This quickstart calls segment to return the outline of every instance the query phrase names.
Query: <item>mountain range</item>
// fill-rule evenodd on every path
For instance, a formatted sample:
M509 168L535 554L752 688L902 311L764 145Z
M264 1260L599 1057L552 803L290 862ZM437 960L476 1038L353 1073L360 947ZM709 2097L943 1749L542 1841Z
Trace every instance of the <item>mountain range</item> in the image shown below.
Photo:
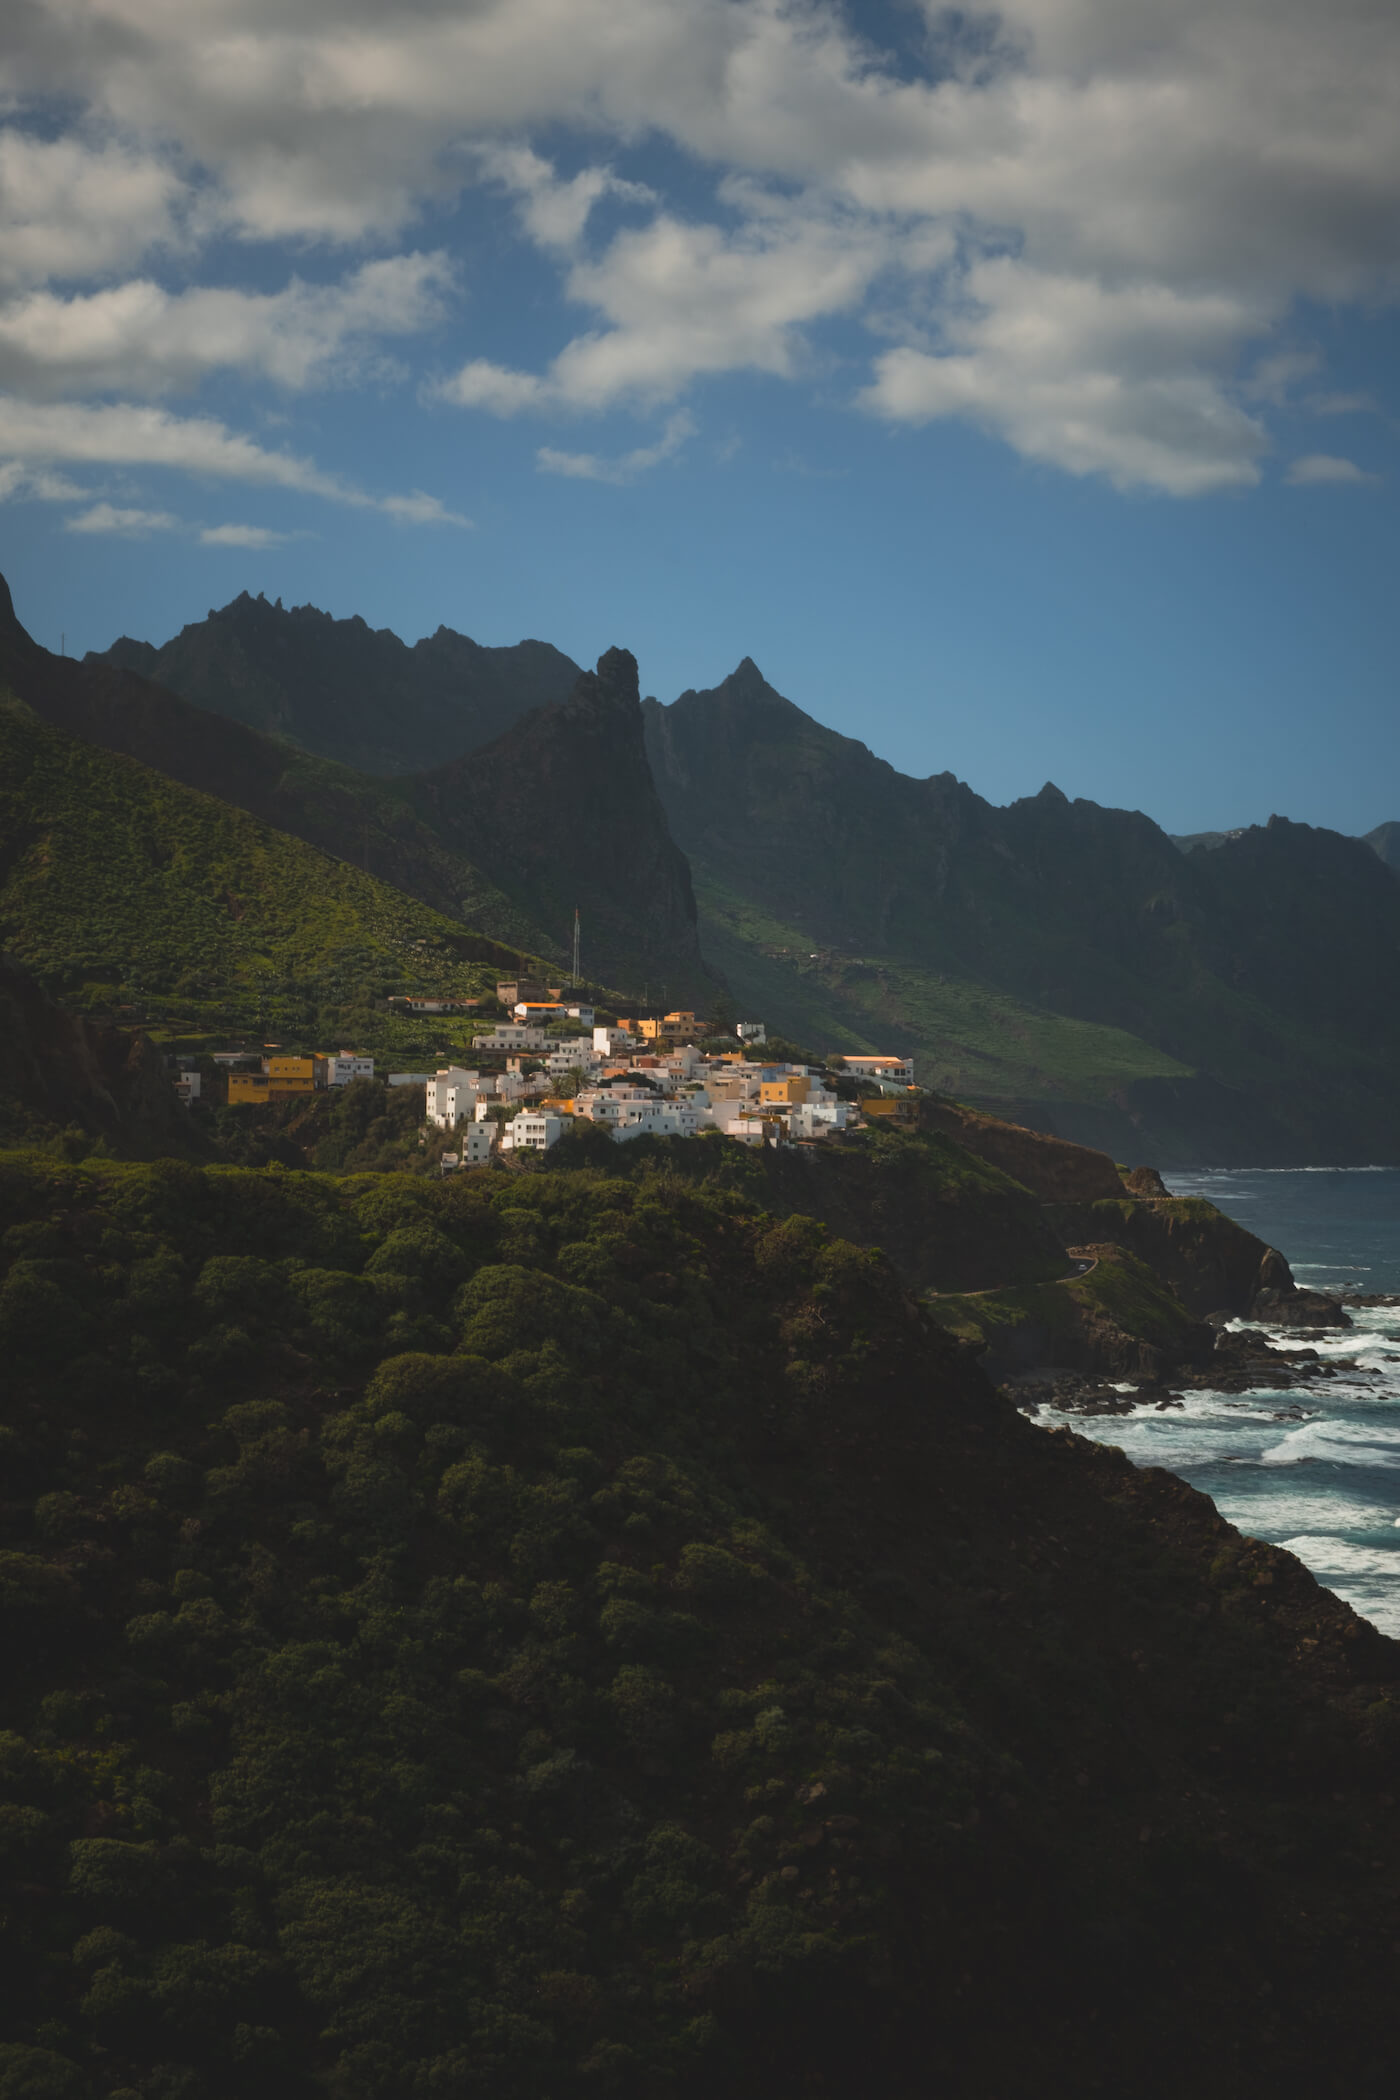
M1400 984L1376 962L1400 947L1400 884L1388 863L1392 826L1363 842L1280 818L1234 833L1174 841L1145 815L1071 800L1056 787L998 809L948 773L914 780L809 716L769 685L749 659L718 687L640 703L633 658L613 649L590 674L541 642L490 651L446 629L410 650L390 634L244 596L160 649L126 639L80 665L48 656L0 603L0 681L56 730L128 755L344 860L482 935L562 961L579 909L590 975L670 1003L706 1001L722 988L774 1031L824 1049L909 1051L925 1079L958 1097L1072 1138L1170 1161L1340 1162L1400 1158L1400 1113L1391 1079L1400 1045Z
M134 759L345 861L498 942L562 963L569 954L575 908L587 927L586 967L590 979L643 991L649 981L671 1001L710 996L716 987L700 956L688 868L673 842L647 768L634 660L624 651L611 651L596 674L575 671L564 697L533 707L525 689L513 725L464 761L388 779L356 771L330 756L198 705L105 655L78 662L48 653L26 633L0 578L0 686L56 730ZM333 657L351 623L323 623ZM267 610L293 628L299 614Z
M389 630L373 630L358 615L341 621L309 605L291 608L245 593L159 647L123 636L97 659L164 686L205 709L291 741L364 773L390 775L426 770L494 740L530 710L566 699L581 667L547 643L525 640L509 648L487 648L445 626L409 647Z

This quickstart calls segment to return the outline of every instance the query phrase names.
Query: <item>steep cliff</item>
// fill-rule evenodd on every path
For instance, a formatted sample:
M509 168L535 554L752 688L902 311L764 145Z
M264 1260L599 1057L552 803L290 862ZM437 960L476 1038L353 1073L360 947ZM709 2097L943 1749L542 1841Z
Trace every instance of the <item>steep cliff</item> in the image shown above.
M559 947L570 943L575 909L582 915L584 968L591 979L632 989L671 1004L705 1000L716 988L701 958L689 866L674 840L653 782L645 746L635 658L614 648L601 657L595 673L581 673L566 700L534 712L487 747L412 782L413 806L440 839L490 870L497 885Z
M289 608L246 593L158 647L124 638L86 661L132 670L214 713L288 739L324 757L367 773L390 775L427 769L490 742L530 710L566 697L580 667L550 644L528 640L509 647L487 648L445 626L409 647L388 629L374 630L359 616L338 620L310 605Z

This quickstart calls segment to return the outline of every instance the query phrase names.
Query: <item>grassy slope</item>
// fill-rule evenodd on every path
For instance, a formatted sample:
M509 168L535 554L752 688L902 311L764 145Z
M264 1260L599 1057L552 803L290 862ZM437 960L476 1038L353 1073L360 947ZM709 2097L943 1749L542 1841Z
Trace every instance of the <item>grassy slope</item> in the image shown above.
M1101 1099L1135 1079L1188 1077L1190 1068L1122 1030L1033 1009L993 988L890 957L812 959L812 937L764 915L735 892L696 868L696 886L704 953L723 971L742 1010L766 1019L770 1028L839 1052L896 1051L915 1055L920 1081L956 1096L992 1103L1046 1098Z
M463 927L350 865L132 761L69 738L11 703L0 707L0 940L52 991L81 1010L120 1013L150 1024L157 1035L198 1038L236 1029L283 1040L345 1037L389 1053L451 1038L452 1030L392 1019L374 1007L390 991L413 990L471 996L486 988L495 970L462 959L471 942Z

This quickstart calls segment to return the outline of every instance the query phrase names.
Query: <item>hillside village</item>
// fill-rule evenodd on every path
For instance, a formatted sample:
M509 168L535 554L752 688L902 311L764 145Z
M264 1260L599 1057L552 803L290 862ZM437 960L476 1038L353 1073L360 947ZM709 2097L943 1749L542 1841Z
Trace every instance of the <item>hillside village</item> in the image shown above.
M574 1126L593 1124L620 1143L644 1136L697 1137L711 1131L750 1146L815 1143L875 1120L912 1120L915 1086L912 1060L894 1055L850 1055L826 1065L762 1058L768 1032L763 1022L712 1023L691 1010L600 1017L597 1007L563 990L518 979L499 982L495 994L504 1017L472 1034L468 1063L444 1063L432 1071L390 1071L381 1075L391 1088L423 1087L425 1130L453 1135L458 1145L439 1155L443 1172L509 1155L548 1151ZM292 1054L267 1044L265 1056L231 1050L213 1054L227 1072L227 1103L232 1108L290 1099L376 1076L373 1057L350 1051ZM176 1091L185 1101L200 1098L200 1073L188 1065L176 1074ZM462 1012L486 1002L431 1001L432 1011Z

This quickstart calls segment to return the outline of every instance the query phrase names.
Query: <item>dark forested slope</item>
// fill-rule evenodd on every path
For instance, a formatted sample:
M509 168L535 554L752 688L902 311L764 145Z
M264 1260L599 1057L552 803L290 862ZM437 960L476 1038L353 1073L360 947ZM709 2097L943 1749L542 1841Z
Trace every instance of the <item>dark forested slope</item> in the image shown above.
M367 773L389 775L428 769L491 741L531 709L565 698L580 668L553 646L536 640L491 649L445 626L409 647L388 629L372 630L360 616L339 620L309 605L289 608L246 593L159 647L125 638L87 660L137 672L208 711L292 740L310 751Z
M645 708L652 768L678 840L688 853L726 966L746 911L788 924L815 953L799 963L751 940L749 956L773 1005L789 987L809 1005L824 991L833 1009L881 1014L896 1038L936 1055L938 1002L948 1003L945 980L982 983L1033 1008L1120 1030L1176 1062L1176 1071L1132 1077L1076 1100L1072 1074L1048 1072L1022 1105L1068 1134L1170 1157L1341 1159L1400 1158L1400 1107L1391 1078L1400 1049L1400 977L1375 962L1400 947L1400 882L1362 842L1277 819L1185 856L1147 816L1068 799L1055 787L1001 809L947 774L915 781L814 721L775 692L747 660L720 688ZM955 1090L979 1099L975 1061Z
M440 2092L509 2100L591 2093L1023 2100L1055 2090L1240 2100L1305 2089L1378 2095L1389 2070L1395 1895L1396 1651L1283 1554L1238 1538L1191 1489L1007 1411L902 1294L884 1260L720 1193L642 1175L472 1173L453 1184L157 1167L82 1169L0 1160L0 1345L5 1349L0 1811L8 1868L0 2074L7 2091L89 2100L116 2092L210 2100L330 2091L381 2100Z

